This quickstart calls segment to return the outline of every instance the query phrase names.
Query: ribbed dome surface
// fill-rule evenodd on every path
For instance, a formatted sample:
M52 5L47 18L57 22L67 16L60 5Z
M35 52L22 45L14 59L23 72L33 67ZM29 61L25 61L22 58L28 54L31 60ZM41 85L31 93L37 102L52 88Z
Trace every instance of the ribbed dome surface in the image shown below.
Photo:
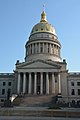
M56 35L56 34L55 30L53 26L47 22L46 17L46 13L43 11L41 15L41 18L40 22L33 27L30 35L35 34L33 33L46 32L51 33L55 35Z
M37 24L32 28L31 34L42 32L46 32L51 33L55 35L56 35L55 30L52 25L47 22L41 22Z

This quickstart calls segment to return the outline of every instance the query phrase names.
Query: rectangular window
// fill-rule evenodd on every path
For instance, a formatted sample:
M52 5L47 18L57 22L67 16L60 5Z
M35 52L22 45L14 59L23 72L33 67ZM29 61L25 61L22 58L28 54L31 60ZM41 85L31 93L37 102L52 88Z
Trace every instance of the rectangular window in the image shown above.
M11 93L11 89L7 89L9 90L7 91Z
M80 89L78 89L78 95L80 95Z
M3 82L3 86L7 85L6 84L6 82Z
M75 95L75 92L73 88L71 91L71 95Z
M4 99L1 99L1 102L4 102Z
M5 89L2 89L2 95L6 94L5 93Z
M11 82L8 82L8 86L11 86Z
M80 82L77 82L77 86L80 86Z
M74 82L71 82L71 86L74 86Z

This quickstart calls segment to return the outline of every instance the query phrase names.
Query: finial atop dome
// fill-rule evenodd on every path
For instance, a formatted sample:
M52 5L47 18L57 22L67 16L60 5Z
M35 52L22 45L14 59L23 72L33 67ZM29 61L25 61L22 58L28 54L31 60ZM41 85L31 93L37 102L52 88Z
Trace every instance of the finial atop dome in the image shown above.
M43 4L43 11L45 11L45 4Z
M41 18L40 22L46 22L47 21L46 18L46 14L44 8L45 10L45 6L43 4L43 11L41 15Z

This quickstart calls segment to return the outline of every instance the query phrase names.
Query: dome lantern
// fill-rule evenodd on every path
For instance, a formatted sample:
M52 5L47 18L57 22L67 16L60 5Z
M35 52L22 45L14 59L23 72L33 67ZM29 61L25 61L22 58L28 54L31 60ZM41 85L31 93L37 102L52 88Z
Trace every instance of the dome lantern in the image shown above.
M46 18L46 14L44 10L41 15L41 19L40 22L47 22Z

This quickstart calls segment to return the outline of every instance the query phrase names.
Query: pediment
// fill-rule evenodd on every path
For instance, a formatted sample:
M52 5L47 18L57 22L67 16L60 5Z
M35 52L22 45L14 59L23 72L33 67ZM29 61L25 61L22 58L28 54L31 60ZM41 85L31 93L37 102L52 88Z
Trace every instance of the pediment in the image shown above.
M54 63L55 62L50 62L42 60L35 60L37 61L27 62L17 65L17 68L26 69L38 69L36 68L42 69L46 69L50 68L55 69L59 69L61 67L59 65Z

